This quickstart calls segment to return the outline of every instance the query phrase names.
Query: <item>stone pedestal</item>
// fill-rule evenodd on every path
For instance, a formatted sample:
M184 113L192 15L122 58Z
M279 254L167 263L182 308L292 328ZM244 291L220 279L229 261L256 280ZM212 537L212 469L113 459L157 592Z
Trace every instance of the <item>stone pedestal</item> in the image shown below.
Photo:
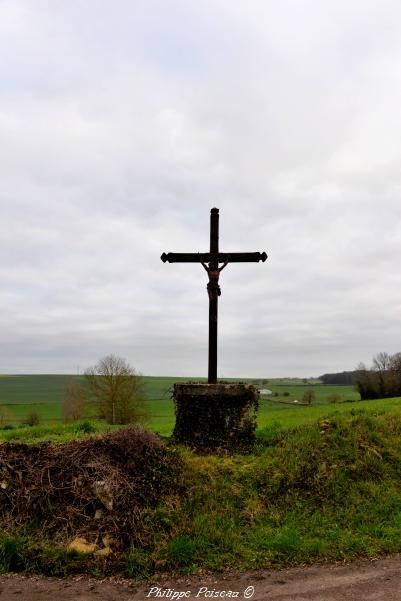
M205 449L227 448L239 450L249 448L255 442L256 414L258 408L259 392L254 385L239 383L224 383L210 384L209 383L175 383L173 396L175 403L176 422L173 436L176 441L190 446L200 450Z

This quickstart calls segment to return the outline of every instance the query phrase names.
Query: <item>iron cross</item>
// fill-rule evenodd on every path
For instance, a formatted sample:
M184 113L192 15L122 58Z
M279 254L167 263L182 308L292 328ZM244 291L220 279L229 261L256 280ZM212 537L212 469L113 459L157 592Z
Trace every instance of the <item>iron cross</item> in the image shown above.
M266 252L223 253L219 252L219 209L212 207L210 218L210 252L206 253L163 253L160 259L164 262L175 263L179 262L186 263L200 263L204 268L208 274L209 281L207 285L207 289L209 298L209 352L208 375L208 383L217 383L217 334L218 312L218 298L221 294L221 290L219 284L219 276L221 271L225 268L228 263L237 262L253 262L266 261L267 257Z

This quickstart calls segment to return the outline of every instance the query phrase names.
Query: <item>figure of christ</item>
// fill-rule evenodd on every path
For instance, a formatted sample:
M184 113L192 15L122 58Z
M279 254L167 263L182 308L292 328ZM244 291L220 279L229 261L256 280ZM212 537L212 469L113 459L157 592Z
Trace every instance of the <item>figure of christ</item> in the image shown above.
M215 269L208 267L202 260L201 263L208 274L209 280L207 287L208 294L210 300L216 300L221 294L221 290L219 284L219 276L221 271L225 268L229 261L225 261L222 267Z

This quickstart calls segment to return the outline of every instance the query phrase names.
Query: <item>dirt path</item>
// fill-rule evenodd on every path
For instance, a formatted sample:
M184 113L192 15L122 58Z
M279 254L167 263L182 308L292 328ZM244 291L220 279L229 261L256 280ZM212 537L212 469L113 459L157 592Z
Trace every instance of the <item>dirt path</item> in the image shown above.
M401 601L401 556L397 557L372 561L360 561L343 565L331 564L275 571L269 570L250 572L235 575L183 578L155 583L137 585L128 580L98 581L84 577L62 579L6 575L0 576L0 601L141 601L147 599L214 599L250 599L257 601Z

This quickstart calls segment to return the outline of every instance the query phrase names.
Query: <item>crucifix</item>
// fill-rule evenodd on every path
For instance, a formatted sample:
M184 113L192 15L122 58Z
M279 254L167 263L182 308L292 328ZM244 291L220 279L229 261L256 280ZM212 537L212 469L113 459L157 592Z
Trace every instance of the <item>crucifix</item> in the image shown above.
M164 262L175 263L179 262L186 263L200 263L204 268L208 275L209 281L207 285L207 290L209 298L209 350L208 373L208 383L212 384L217 382L217 335L218 313L218 298L221 294L221 290L219 284L219 277L222 270L226 267L228 263L239 262L253 262L266 261L267 257L267 253L251 252L223 253L219 252L219 209L212 207L210 218L210 252L206 253L163 253L160 259Z

